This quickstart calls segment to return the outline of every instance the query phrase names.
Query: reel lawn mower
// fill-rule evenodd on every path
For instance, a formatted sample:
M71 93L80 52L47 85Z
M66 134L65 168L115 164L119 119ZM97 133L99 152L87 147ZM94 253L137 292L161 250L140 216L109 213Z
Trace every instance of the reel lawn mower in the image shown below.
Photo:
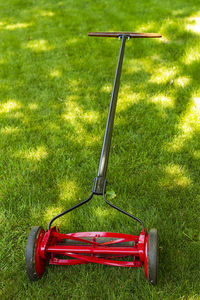
M142 267L144 263L145 275L150 284L156 285L157 281L158 253L158 237L156 229L151 229L148 234L142 221L138 218L109 202L106 198L106 176L113 126L121 74L125 46L126 40L133 38L160 38L161 34L153 33L112 32L97 32L88 34L89 36L104 37L115 37L121 39L121 44L117 67L108 115L99 165L97 176L94 180L91 194L88 198L54 217L49 222L47 231L38 225L31 228L26 247L26 267L28 276L31 281L39 280L44 273L47 262L53 265L73 265L95 263L120 267ZM90 201L94 195L101 195L108 205L136 221L140 223L142 229L139 235L105 232L86 232L70 233L66 234L60 233L58 228L52 227L52 223L58 218L83 205Z

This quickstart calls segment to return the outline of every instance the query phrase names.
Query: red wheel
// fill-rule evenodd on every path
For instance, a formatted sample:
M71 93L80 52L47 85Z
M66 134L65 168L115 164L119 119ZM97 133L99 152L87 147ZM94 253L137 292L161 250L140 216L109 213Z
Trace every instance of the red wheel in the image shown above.
M145 246L145 263L144 261L145 267L145 275L147 279L152 285L156 285L157 284L158 270L158 238L157 229L151 229L149 232L148 236L146 237Z
M39 250L40 244L45 232L43 228L39 226L33 226L31 230L27 241L26 250L26 254L25 258L26 264L26 268L28 276L31 281L35 281L41 278L45 270L45 267L46 261L40 257L39 252Z

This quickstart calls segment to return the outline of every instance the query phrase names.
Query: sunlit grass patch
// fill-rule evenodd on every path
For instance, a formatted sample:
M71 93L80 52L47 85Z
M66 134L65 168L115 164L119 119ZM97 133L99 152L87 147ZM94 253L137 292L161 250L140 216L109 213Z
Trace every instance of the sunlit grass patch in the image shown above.
M185 114L181 119L180 121L179 128L186 134L192 134L192 132L198 129L200 125L200 97L193 97L193 98L191 101L191 102L190 106Z
M0 64L4 64L5 62L5 58L2 58L1 56L0 60Z
M67 101L66 106L66 111L62 116L63 119L70 121L70 123L74 125L78 123L78 121L77 121L80 116L83 112L82 108L75 103L70 101ZM80 128L79 129L80 131Z
M171 150L177 151L181 149L186 141L189 139L191 139L193 135L196 131L200 129L200 97L195 96L190 100L190 104L186 113L180 119L178 127L180 131L179 135L174 138L172 142L169 143L167 147L169 151L173 151Z
M187 29L190 31L200 34L200 15L195 15L192 17L188 18L188 22L191 23L187 25Z
M178 87L184 87L190 84L191 80L191 78L189 77L188 77L183 76L179 77L174 80L174 84Z
M117 212L115 210L111 210L111 208L107 206L106 208L102 208L98 207L95 211L95 213L99 218L103 217L104 218L111 218L112 216L116 216Z
M40 16L47 17L53 17L55 14L55 12L44 10L40 10L39 13Z
M52 50L54 47L55 46L51 45L50 44L47 40L41 39L37 40L35 40L29 41L25 47L29 48L30 49L35 52L48 51Z
M78 190L79 190L78 185L74 180L67 179L62 181L58 184L59 193L59 197L57 201L54 205L50 207L46 210L44 215L44 219L46 223L50 221L51 218L67 209L76 204L81 200L77 198L77 194ZM65 226L67 226L70 222L72 217L68 217L64 219L64 221ZM63 218L58 218L60 219L56 220L56 224L57 226L62 225L63 222ZM69 163L68 166L69 168Z
M30 23L26 22L28 23L20 23L10 24L7 22L0 22L0 30L8 30L10 31L18 29L22 29L27 28L31 26L32 26L32 25L31 21Z
M187 65L189 65L196 62L200 61L199 45L197 44L189 46L188 46L183 57L182 58L183 63Z
M86 134L86 132L83 125L81 116L83 115L83 111L82 108L75 103L71 102L68 102L66 105L66 110L62 115L61 117L63 120L68 122L70 127L73 127L76 133L76 136L73 138L77 140L81 138L81 140L85 138L84 137Z
M144 93L141 91L133 92L131 86L127 85L128 84L123 84L123 85L119 93L119 97L117 109L117 114L121 115L119 113L126 110L134 104L138 103L142 99L144 98Z
M0 25L0 27L4 26L6 23L7 22L2 22L1 20Z
M59 195L60 200L65 201L67 203L68 201L71 202L77 193L78 189L78 183L72 180L67 179L60 183L59 182L60 197Z
M98 122L99 118L99 113L97 112L91 111L87 111L83 116L83 118L86 122L90 124L94 124L94 123Z
M62 115L62 117L63 119L68 121L71 125L76 126L75 131L76 129L76 133L83 135L85 131L83 124L84 122L88 124L94 124L97 122L98 122L99 117L99 113L95 111L90 110L86 110L84 111L82 107L79 105L77 96L73 95L68 97L67 98L65 102L65 111Z
M136 31L137 32L152 32L152 28L158 27L156 25L156 23L153 19L152 21L144 22L144 23L137 26Z
M113 92L112 91L112 84L104 84L106 85L102 86L101 91L109 93Z
M158 41L161 43L169 43L172 41L170 39L165 36L163 37L161 37L163 38Z
M200 159L200 150L194 150L193 153L194 158L196 159Z
M61 72L60 71L55 69L56 70L52 70L50 73L50 77L55 78L53 77L57 78L55 77L60 77L61 76Z
M190 185L191 187L192 182L190 178L189 178L187 174L181 166L175 164L171 164L165 167L165 176L160 182L163 187L167 187L172 189L175 187L186 187Z
M39 146L35 149L33 149L21 150L16 153L15 156L20 158L24 158L31 161L39 161L46 158L48 155L48 153L45 147L43 146Z
M21 108L21 104L18 101L14 100L10 99L12 100L8 100L7 102L0 104L0 114L4 113L8 113L10 112L18 109Z
M150 82L155 83L164 83L169 82L174 80L175 76L176 75L178 71L176 67L168 67L162 66L158 68L154 72L151 77Z
M18 23L16 24L7 24L5 27L5 29L10 30L21 29L26 28L32 25L31 23Z
M17 133L21 130L17 127L7 126L8 127L1 128L0 132L2 133L0 134L8 135Z
M67 208L57 205L53 207L51 207L46 209L44 215L44 222L47 223L55 216L59 214L65 210ZM56 221L56 226L60 226L63 222L63 219L62 218L58 218ZM65 224L67 227L67 225L70 221L70 220L69 216L68 218L65 218ZM35 217L37 214L37 212L35 212Z
M164 107L173 107L174 105L174 99L171 95L171 97L161 94L159 94L157 95L152 97L151 100L152 102L163 106Z

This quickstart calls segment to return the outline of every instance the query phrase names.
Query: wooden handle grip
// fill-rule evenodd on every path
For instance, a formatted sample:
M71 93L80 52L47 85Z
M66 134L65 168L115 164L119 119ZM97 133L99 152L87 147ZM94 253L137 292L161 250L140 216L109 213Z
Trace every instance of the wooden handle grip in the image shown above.
M118 37L124 35L126 35L130 37L131 38L158 38L162 37L162 35L158 33L141 33L125 32L90 32L89 31L88 36L103 37Z

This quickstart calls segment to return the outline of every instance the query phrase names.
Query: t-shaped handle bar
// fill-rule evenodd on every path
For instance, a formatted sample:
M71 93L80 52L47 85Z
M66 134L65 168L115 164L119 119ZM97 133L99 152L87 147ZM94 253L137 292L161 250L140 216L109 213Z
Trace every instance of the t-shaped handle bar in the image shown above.
M129 38L158 38L162 37L162 35L158 33L142 33L124 32L90 32L89 31L88 36L103 37L117 37L117 38L122 36L123 35L128 37Z

